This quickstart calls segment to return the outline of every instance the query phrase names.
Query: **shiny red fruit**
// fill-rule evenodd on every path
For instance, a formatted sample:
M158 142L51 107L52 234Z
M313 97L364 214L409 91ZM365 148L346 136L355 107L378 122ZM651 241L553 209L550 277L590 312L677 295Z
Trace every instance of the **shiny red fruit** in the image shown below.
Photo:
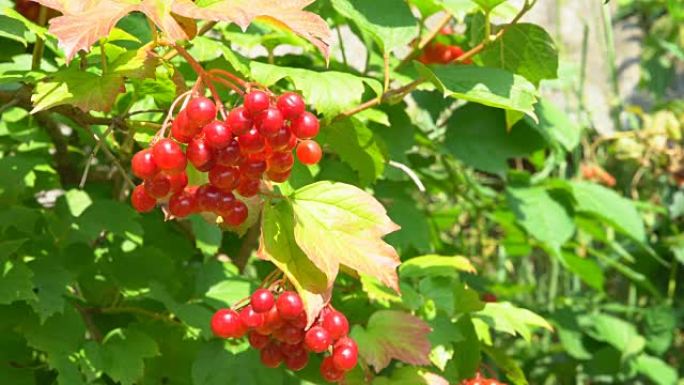
M197 189L196 195L197 203L197 207L202 211L213 212L217 210L221 191L213 185L208 184L204 184Z
M246 197L251 197L256 195L259 191L260 184L260 180L243 177L241 177L238 186L236 190L241 196Z
M253 308L255 312L260 313L265 313L269 311L273 307L275 303L275 299L273 295L270 291L266 289L260 288L255 291L252 295L250 301Z
M201 127L196 125L189 121L187 115L186 110L181 110L173 121L171 131L173 137L180 142L185 143L189 143L193 138L200 131Z
M358 361L358 349L345 345L340 346L336 346L333 351L332 357L333 359L333 363L337 369L345 372L351 370L357 365Z
M260 134L266 137L277 135L279 130L284 124L284 119L282 114L280 110L274 107L270 107L256 115L254 120L256 129L258 130Z
M169 173L176 173L185 170L187 162L187 160L180 145L172 140L167 138L163 138L156 143L152 148L154 160L160 169L167 171Z
M152 177L160 171L154 159L152 151L148 149L143 149L134 155L131 161L131 166L133 174L137 177L141 179L147 179Z
M304 333L303 329L294 326L287 323L281 330L280 334L282 341L288 344L293 345L299 344L303 341L304 337Z
M275 135L266 138L267 144L271 147L273 151L282 151L287 149L293 139L296 144L296 139L288 126L282 126Z
M185 110L188 118L194 125L201 127L209 123L215 119L217 111L215 103L208 98L199 96L190 100Z
M287 320L296 318L303 310L303 305L302 301L300 297L296 292L290 291L285 291L280 295L276 301L276 306L281 317Z
M236 200L235 202L223 218L226 222L228 224L232 226L238 226L242 224L247 219L248 215L248 209L246 205L240 200Z
M239 169L235 167L228 167L217 165L212 168L209 172L208 177L210 183L215 186L221 189L230 191L236 188L238 184L240 173Z
M224 216L231 210L236 201L236 199L233 193L228 191L221 190L218 197L214 211L218 214Z
M269 170L266 174L267 178L271 181L275 183L282 183L288 180L291 174L291 170L288 170L284 172L273 172Z
M260 112L268 108L270 104L270 99L267 93L263 91L259 90L254 90L245 95L244 100L244 106L247 111L251 116L255 116Z
M261 361L264 366L271 368L276 368L280 365L283 360L283 357L278 345L275 341L271 341L261 350L260 357Z
M152 211L155 207L157 202L156 199L151 196L147 193L142 185L137 185L133 190L131 194L131 201L132 205L137 212L144 213Z
M170 189L171 193L177 193L183 190L188 184L188 177L186 171L181 171L183 172L167 176L170 183Z
M319 132L320 127L318 118L313 114L309 112L305 112L291 122L291 129L293 133L297 138L302 139L309 139L315 137Z
M309 359L309 355L305 350L301 349L293 354L287 355L284 356L284 362L286 367L290 370L294 371L298 371L304 369L308 365Z
M248 132L252 128L253 124L252 120L249 115L246 109L242 106L235 108L229 112L227 119L227 123L231 131L235 135L241 135Z
M277 173L282 173L291 170L294 164L294 158L291 152L273 152L268 159L268 170Z
M337 311L333 310L324 315L322 322L322 327L326 329L329 332L332 339L336 340L347 335L349 331L349 326L347 318L341 313Z
M298 328L303 330L306 328L308 321L306 313L303 310L296 318L288 320L288 323Z
M251 159L249 158L244 160L240 166L240 172L247 177L253 179L257 179L261 177L266 170L267 166L266 161L257 159Z
M241 320L243 324L249 328L256 328L261 326L264 322L264 318L263 314L254 311L251 305L248 305L241 310L239 314Z
M240 146L241 152L247 154L251 154L263 151L265 147L265 141L263 136L255 129L251 129L250 131L237 137Z
M163 173L159 173L153 177L144 181L143 185L146 191L151 197L159 199L163 198L167 196L171 190L171 183L169 178L170 177Z
M285 323L278 311L275 305L265 315L265 326L269 328L272 332L273 331L280 329Z
M303 98L299 94L292 92L286 92L280 96L277 100L277 106L283 115L285 119L291 120L296 118L304 112L306 107Z
M312 352L317 353L321 353L327 350L332 343L332 339L328 331L320 326L314 326L306 332L304 343L306 349Z
M211 328L215 336L223 338L240 338L245 334L247 330L240 319L238 313L231 309L221 309L214 314L211 320Z
M309 165L313 165L318 163L322 157L322 150L318 143L312 140L304 140L297 145L296 153L299 160L302 164Z
M236 140L232 140L226 147L215 152L216 164L223 166L238 166L242 158L239 145Z
M321 376L322 374L323 379L329 382L338 382L344 378L344 372L336 368L333 362L332 356L324 358L321 364L320 370Z
M232 142L233 136L230 129L227 124L221 121L216 120L211 122L203 127L202 131L205 137L205 140L208 146L214 149L221 149L226 147Z
M194 194L185 191L173 195L169 201L169 212L174 216L180 218L186 217L191 214L195 212L196 208L196 200Z
M251 331L248 335L248 340L251 346L256 349L259 350L263 349L268 343L269 343L270 339L268 336L260 334L259 333L255 331Z
M208 165L213 164L214 153L212 149L208 146L206 141L204 137L197 137L190 142L187 148L187 157L190 163L197 169L201 171L205 169Z

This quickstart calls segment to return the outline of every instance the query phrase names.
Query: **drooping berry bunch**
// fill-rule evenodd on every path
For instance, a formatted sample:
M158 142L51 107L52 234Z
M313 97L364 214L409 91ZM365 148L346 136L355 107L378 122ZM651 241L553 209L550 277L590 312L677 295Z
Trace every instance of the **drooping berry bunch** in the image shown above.
M241 338L246 335L251 346L260 351L261 362L267 367L276 368L283 363L289 370L298 371L306 367L309 361L309 354L326 354L319 369L322 376L328 382L337 382L343 379L346 373L357 365L358 357L358 348L356 342L348 336L349 328L348 320L343 314L329 307L323 310L314 324L307 330L307 318L301 298L296 292L285 291L276 297L269 289L257 289L251 296L249 303L238 311L231 309L221 309L216 312L211 321L211 327L214 334L221 338Z
M459 384L462 385L505 385L507 384L497 381L499 380L484 377L479 371L473 378L464 380Z
M418 60L424 64L449 64L464 54L464 50L458 45L447 44L433 40L424 47L423 51L419 57ZM443 36L451 35L454 33L452 28L448 27L444 27L439 34ZM472 59L465 59L462 64L472 64Z
M263 178L277 183L284 182L289 178L294 162L293 149L301 163L308 165L316 164L323 155L320 146L312 139L319 133L319 121L315 115L307 111L303 98L298 93L288 92L276 97L265 91L254 90L244 95L244 104L236 107L229 112L225 120L216 119L217 105L209 99L201 96L193 97L173 120L171 127L171 138L161 138L149 148L136 153L132 160L132 170L135 176L144 181L134 189L131 198L133 207L140 212L149 212L160 202L168 201L168 210L171 215L181 218L197 212L210 212L222 217L224 222L232 226L237 226L244 222L248 215L248 209L244 202L234 196L234 191L243 197L251 197L257 194ZM186 171L188 161L198 171L208 173L208 183L200 186L189 186Z

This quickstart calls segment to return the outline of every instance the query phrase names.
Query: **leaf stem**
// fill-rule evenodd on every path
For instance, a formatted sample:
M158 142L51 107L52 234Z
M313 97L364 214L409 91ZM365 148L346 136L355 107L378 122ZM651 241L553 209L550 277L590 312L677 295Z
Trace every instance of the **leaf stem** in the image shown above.
M104 39L100 39L99 43L100 47L100 58L103 75L104 74L108 73L107 68L107 59Z
M341 55L343 60L343 62L348 69L349 67L348 61L347 59L345 47L343 38L342 37L341 30L339 25L336 25L336 31L338 38L340 46Z
M384 88L383 88L386 92L389 88L390 78L390 57L389 52L385 52L383 56L384 72Z
M45 43L44 39L39 36L36 36L36 40L34 46L32 54L32 63L31 70L36 71L40 70L42 60L43 56ZM38 23L40 26L44 26L46 22L48 9L47 7L40 5L39 13L38 18Z
M226 119L226 115L223 103L212 81L211 77L197 61L182 47L177 44L173 46L180 55L184 58L197 74L201 80L207 87L210 91L216 103L220 113L223 118Z

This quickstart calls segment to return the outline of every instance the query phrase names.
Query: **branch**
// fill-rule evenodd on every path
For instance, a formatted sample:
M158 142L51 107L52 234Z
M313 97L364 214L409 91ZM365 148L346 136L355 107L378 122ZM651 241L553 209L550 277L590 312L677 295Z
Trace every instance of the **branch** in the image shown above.
M255 247L257 246L260 233L260 222L257 222L248 230L241 246L239 250L233 259L233 262L242 274L246 266L250 256Z
M395 69L396 71L409 63L420 54L425 47L434 39L445 26L449 23L453 16L452 14L447 12L443 18L439 22L434 29L431 30L429 34L423 37L420 41L408 55L399 63Z

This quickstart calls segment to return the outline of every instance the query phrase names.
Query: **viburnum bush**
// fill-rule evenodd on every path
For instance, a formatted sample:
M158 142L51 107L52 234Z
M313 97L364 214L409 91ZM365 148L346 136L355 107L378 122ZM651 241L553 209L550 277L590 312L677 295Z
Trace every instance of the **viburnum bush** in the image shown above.
M683 7L676 2L623 1L605 6L601 19L570 27L589 45L599 35L612 48L609 19L636 16L645 32L644 87L653 105L637 109L613 94L611 124L620 129L606 136L588 109L586 74L597 66L584 54L579 62L552 36L569 30L560 24L551 33L528 19L536 0L72 0L0 1L0 337L0 384L310 385L334 383L348 385L642 384L677 385L682 375L682 270L682 132L684 121L678 91L667 87L679 69ZM608 50L605 65L617 55Z

